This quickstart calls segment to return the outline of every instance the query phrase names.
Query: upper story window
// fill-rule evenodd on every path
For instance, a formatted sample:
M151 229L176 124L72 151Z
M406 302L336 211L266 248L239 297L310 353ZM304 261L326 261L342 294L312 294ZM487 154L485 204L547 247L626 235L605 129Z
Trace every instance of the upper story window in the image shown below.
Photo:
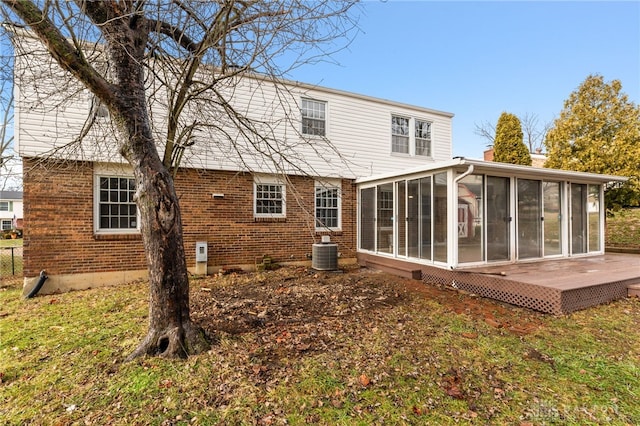
M392 116L392 153L402 153L409 154L409 118L405 117L396 116Z
M431 156L431 123L426 121L419 120L415 120L415 135L416 155Z
M137 207L134 200L135 190L135 182L133 178L129 177L109 175L96 175L95 207L96 211L95 230L98 233L127 233L138 232L139 228L139 223Z
M314 136L326 136L326 102L319 101L303 98L301 103L302 123L302 134Z
M0 201L0 211L9 211L7 212L13 211L13 202L9 201Z
M341 230L341 196L340 181L330 182L322 182L316 181L315 186L315 209L316 231L331 230Z
M397 115L392 115L391 119L392 147L391 152L419 156L426 156L431 157L432 153L432 145L431 122L410 117L405 117Z
M264 178L256 178L254 185L254 216L262 218L268 217L272 218L277 217L286 217L286 188L284 184L275 180L271 180Z

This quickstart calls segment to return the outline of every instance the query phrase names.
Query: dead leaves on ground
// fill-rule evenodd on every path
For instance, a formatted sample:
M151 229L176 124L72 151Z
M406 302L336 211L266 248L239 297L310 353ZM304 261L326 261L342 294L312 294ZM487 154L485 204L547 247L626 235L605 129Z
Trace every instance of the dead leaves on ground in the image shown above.
M250 332L260 346L260 352L274 358L285 356L297 356L301 353L330 350L342 344L337 336L344 333L346 328L354 326L353 318L367 316L371 321L383 310L402 302L406 297L406 290L399 289L393 281L385 282L375 273L369 271L345 272L319 272L303 268L282 268L276 271L251 274L235 274L215 276L199 282L191 297L192 317L208 332L214 334L222 332L231 335L244 335ZM198 288L205 288L212 291L202 291Z
M393 380L408 380L425 387L422 377L440 377L439 381L430 385L440 389L444 398L466 401L471 410L467 415L472 419L477 415L473 409L481 398L487 398L499 404L508 400L508 387L488 371L473 371L469 365L447 370L452 354L433 354L428 349L417 355L411 341L417 333L433 333L420 325L413 306L417 299L436 301L453 313L468 315L479 324L486 324L502 333L525 334L537 328L540 322L537 315L448 289L431 287L423 283L355 267L339 272L320 272L301 267L256 273L235 273L210 277L195 281L191 297L192 318L209 333L226 336L224 340L238 345L244 353L240 356L245 362L233 362L255 385L269 392L294 377L300 378L296 360L317 355L327 363L326 369L339 375L341 384L311 404L313 409L323 405L341 409L348 401L354 416L374 410L363 403L362 394L371 391L397 399L400 405L405 397L394 393ZM420 405L413 405L413 416L423 416L440 403L433 401ZM454 334L472 342L480 338L480 331L474 330ZM260 419L259 424L271 424L277 417L271 413ZM404 364L414 365L415 370L404 371ZM392 359L399 354L406 359L399 361ZM492 413L484 413L485 419ZM487 385L477 385L481 381Z

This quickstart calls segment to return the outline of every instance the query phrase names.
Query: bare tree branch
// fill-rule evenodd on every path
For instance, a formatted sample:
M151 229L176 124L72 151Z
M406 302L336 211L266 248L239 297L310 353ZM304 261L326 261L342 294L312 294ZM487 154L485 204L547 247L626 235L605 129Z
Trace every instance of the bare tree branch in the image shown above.
M55 23L50 20L46 14L33 3L28 1L10 0L2 0L4 4L11 8L15 13L19 14L24 21L39 37L44 43L51 55L58 63L62 68L70 72L77 78L89 87L93 92L102 96L106 96L111 90L108 84L100 75L86 60L79 52L63 35Z
M208 161L207 154L235 157L244 171L260 170L276 173L306 175L313 173L313 160L334 154L335 168L343 171L350 161L342 158L328 139L308 138L293 123L301 116L297 99L305 89L282 80L293 68L326 59L349 43L357 22L348 14L356 0L306 0L193 2L174 0L170 2L61 0L1 0L1 11L8 20L29 28L13 40L19 52L21 82L38 114L60 115L62 122L42 130L40 147L31 154L41 159L49 155L67 165L83 159L90 161L118 161L110 155L117 151L132 166L135 183L135 197L149 273L150 293L149 332L131 356L158 355L170 357L185 356L205 350L208 344L190 318L188 277L184 250L181 214L172 174L183 161ZM85 121L63 117L66 106L87 113ZM39 42L65 73L57 73L42 54ZM263 103L235 99L238 94L265 95ZM109 111L108 118L98 115L96 97ZM42 71L49 79L40 83Z
M552 123L545 123L541 124L537 115L538 114L526 113L522 117L518 117L521 123L525 143L531 153L537 152L537 150L542 148L546 134ZM487 147L493 146L495 140L496 130L495 124L488 121L484 121L479 124L475 123L474 133L484 139L487 143Z
M487 147L493 146L495 138L496 130L494 124L488 121L484 121L479 124L475 122L475 126L474 133L479 136L480 136L487 141Z

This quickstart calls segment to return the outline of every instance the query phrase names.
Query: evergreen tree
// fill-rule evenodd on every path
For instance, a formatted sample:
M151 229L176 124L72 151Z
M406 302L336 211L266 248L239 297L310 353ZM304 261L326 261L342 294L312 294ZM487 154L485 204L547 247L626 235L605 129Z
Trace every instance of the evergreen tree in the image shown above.
M563 109L548 133L545 141L548 157L545 167L549 167L570 170L617 175L629 177L629 181L621 186L607 189L606 198L607 207L612 208L624 205L640 205L640 107L629 101L626 94L622 92L622 83L616 79L607 84L601 75L590 75L565 101Z
M496 128L496 135L494 141L494 161L499 162L522 165L532 165L531 157L528 149L524 143L523 138L523 134L520 121L516 115L505 112L503 112L499 118Z

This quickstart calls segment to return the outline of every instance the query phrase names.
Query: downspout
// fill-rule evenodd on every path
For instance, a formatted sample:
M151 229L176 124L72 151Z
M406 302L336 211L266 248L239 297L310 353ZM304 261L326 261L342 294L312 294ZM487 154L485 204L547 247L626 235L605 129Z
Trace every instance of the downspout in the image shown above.
M451 243L454 247L450 253L453 255L451 259L451 269L457 269L458 265L458 254L457 250L458 244L458 232L454 231L452 236L453 236ZM454 180L454 186L453 190L454 198L453 203L457 203L458 193L457 185L460 180L473 173L474 169L474 165L470 164L465 172L458 176ZM454 217L458 216L454 207ZM457 224L456 227L457 230Z
M45 270L41 270L39 278L36 284L29 292L25 297L26 298L31 298L35 296L37 294L44 284L44 283L48 278L48 277Z
M456 183L456 184L462 179L472 173L473 173L474 169L474 165L472 164L470 164L465 172L454 179L454 183Z

